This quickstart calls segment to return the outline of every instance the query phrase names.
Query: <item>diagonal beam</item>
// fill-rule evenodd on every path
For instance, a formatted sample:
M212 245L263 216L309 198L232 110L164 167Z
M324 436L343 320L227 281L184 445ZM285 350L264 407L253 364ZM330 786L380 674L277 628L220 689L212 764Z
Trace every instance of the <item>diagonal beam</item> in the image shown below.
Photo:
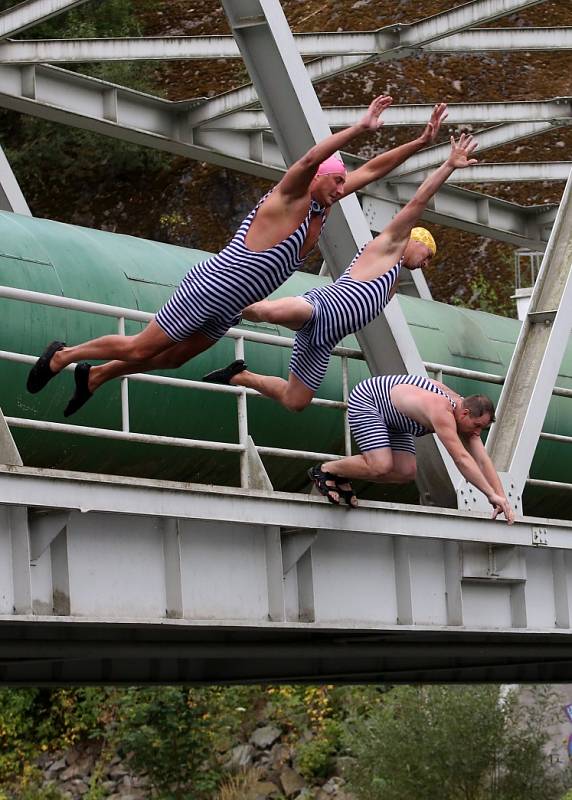
M526 162L504 163L483 163L463 170L462 175L452 176L446 182L450 184L460 183L464 184L479 183L505 183L539 181L567 181L572 163L566 160L565 162ZM426 173L416 173L401 180L417 184L425 177Z
M478 139L480 153L493 148L499 147L518 140L536 136L554 129L559 123L545 122L521 122L495 126L485 130L474 132ZM392 181L402 177L406 180L417 180L419 175L423 174L424 170L431 168L441 163L446 158L450 148L449 144L434 146L414 155L403 165L394 170L391 177Z
M0 13L0 38L16 34L46 20L87 2L87 0L25 0L25 1Z
M97 38L4 41L0 45L0 62L5 63L76 63L102 61L223 59L240 58L240 52L233 37L221 35L206 36L188 36ZM572 50L572 27L526 29L512 28L467 30L421 46L422 50L441 53L534 50ZM383 28L369 32L348 32L295 34L294 38L300 55L307 58L321 58L334 56L367 58L380 57L388 50L399 53L398 33L408 31L411 26L402 25Z
M536 284L533 291L528 313L523 323L499 401L497 420L490 433L487 448L498 470L510 474L517 495L522 493L543 425L555 382L570 335L572 312L572 176L568 181Z
M523 207L476 192L446 184L435 196L422 216L424 221L483 236L540 252L545 250L556 211L554 207L548 209L544 206ZM394 184L378 182L365 190L362 195L363 210L371 230L380 232L398 209L410 200L416 191L418 184L404 183Z
M440 13L411 25L401 33L400 40L401 45L417 47L478 25L494 21L515 12L538 4L545 0L475 0L464 4L457 8Z
M31 212L26 201L15 176L2 148L0 146L0 209L24 215L31 216Z

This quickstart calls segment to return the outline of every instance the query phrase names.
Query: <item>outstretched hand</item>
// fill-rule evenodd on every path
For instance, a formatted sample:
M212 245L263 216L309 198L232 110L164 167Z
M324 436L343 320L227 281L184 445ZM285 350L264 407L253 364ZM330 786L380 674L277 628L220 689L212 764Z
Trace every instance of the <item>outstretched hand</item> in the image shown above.
M494 494L489 497L489 501L494 508L492 518L495 519L501 514L505 514L504 515L508 524L513 524L514 520L514 513L507 499L501 495L497 494Z
M383 125L383 121L378 117L393 103L393 97L386 95L382 95L375 98L369 106L367 112L361 119L359 124L362 126L364 130L377 130Z
M437 103L434 107L429 120L423 132L420 137L424 145L432 144L436 138L442 123L448 116L448 108L446 103Z
M472 154L479 145L472 135L463 133L457 141L451 135L451 150L447 161L451 167L455 169L464 168L478 164L477 159L471 158Z

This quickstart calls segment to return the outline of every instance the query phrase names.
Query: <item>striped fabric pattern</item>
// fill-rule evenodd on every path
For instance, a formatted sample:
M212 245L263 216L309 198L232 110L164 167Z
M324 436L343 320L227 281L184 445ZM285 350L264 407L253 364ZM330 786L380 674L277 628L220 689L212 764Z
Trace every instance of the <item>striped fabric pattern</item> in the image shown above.
M296 334L290 366L290 371L309 388L315 392L319 387L325 375L333 348L346 336L363 328L380 314L388 301L391 290L397 280L402 264L401 260L381 276L369 281L356 280L350 276L351 269L363 250L362 248L342 275L333 283L309 290L303 296L313 307L312 317Z
M199 331L215 341L222 337L231 327L239 322L243 308L268 296L290 277L303 263L300 255L313 213L322 215L322 227L326 219L325 210L313 200L305 218L295 231L282 241L265 251L257 252L250 250L245 243L246 236L258 209L270 193L267 193L242 223L230 243L218 254L194 266L186 275L172 296L156 315L156 321L168 336L176 342L181 341Z
M361 452L382 448L390 448L415 454L414 437L420 437L432 432L421 424L397 410L390 398L391 389L395 386L404 384L412 385L448 398L454 409L457 404L429 379L423 376L413 375L386 375L369 378L357 384L350 394L348 400L348 420L352 434Z

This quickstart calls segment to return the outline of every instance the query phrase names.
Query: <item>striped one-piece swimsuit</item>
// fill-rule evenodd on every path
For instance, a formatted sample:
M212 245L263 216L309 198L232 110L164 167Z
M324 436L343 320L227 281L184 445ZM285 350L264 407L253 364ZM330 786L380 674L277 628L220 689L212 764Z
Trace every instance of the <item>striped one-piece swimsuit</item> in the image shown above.
M390 394L392 387L403 384L413 385L439 395L446 397L455 409L456 403L429 379L423 376L411 375L386 375L372 377L357 384L348 397L348 420L352 434L361 452L383 448L415 454L414 438L426 435L433 432L416 421L397 410L391 400Z
M313 306L312 317L296 334L289 370L311 390L317 391L325 375L333 348L346 336L363 328L380 314L387 303L392 289L398 277L402 262L401 260L380 277L368 281L358 280L351 277L351 269L365 248L361 248L349 266L335 282L310 290L301 296Z
M166 334L176 342L182 341L198 331L217 342L231 327L239 322L244 308L268 296L290 277L303 263L300 253L306 238L311 219L314 214L322 214L322 227L326 219L325 209L312 199L306 216L299 226L287 238L268 249L260 252L250 250L245 243L246 235L259 208L268 196L270 191L259 202L242 223L230 243L218 254L196 265L188 271L178 288L154 318Z

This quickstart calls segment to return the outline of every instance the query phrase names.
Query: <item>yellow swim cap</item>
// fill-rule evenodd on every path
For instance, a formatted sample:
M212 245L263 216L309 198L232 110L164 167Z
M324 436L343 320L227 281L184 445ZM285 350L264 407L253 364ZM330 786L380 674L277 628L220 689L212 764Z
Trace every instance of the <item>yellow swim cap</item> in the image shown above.
M421 242L429 248L433 256L436 254L436 243L431 233L426 229L422 227L416 227L411 230L410 239Z

